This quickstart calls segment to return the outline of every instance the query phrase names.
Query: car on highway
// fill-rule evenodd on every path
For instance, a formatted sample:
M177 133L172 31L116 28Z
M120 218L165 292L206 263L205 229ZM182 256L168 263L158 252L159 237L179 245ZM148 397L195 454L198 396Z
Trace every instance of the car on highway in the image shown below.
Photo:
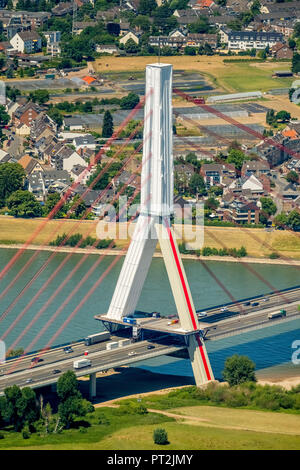
M151 350L149 349L153 349L156 347L153 345L149 345L148 344L147 349Z
M35 357L31 359L31 362L35 364L44 361L42 360L45 360L40 357Z
M221 308L220 311L223 312L228 311L228 308L225 306Z
M69 346L65 347L64 346L63 350L65 353L69 353L73 352L73 349Z
M269 298L263 298L262 301L265 302L269 300Z
M132 352L128 353L128 356L132 356L138 354L134 351L130 351Z
M32 378L28 378L26 381L26 383L32 383L33 381L33 379Z
M207 312L201 312L197 314L198 318L206 317L207 316Z
M61 370L59 369L55 369L51 372L54 374L57 374L61 372Z
M253 302L252 305L252 307L258 306L259 304L259 302Z

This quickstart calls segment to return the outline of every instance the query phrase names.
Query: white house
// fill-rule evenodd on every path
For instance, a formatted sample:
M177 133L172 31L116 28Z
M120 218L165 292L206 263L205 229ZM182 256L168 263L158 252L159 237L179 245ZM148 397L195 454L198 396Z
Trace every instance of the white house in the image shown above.
M33 53L41 51L42 47L42 41L40 36L34 31L25 31L16 33L10 41L10 43L13 47L16 50L23 53Z
M138 34L130 30L130 31L121 38L120 37L119 42L122 44L126 44L129 39L131 39L137 44L139 44L139 38L140 34Z
M94 137L90 134L87 134L79 137L75 137L72 142L76 149L77 150L81 148L88 148L94 150L96 149L96 142Z
M266 32L244 31L231 31L228 35L228 50L248 50L253 48L260 50L265 49L267 46L271 48L273 46L278 42L283 42L283 36L281 33L273 32Z
M87 167L88 165L86 161L76 152L74 151L71 155L65 158L63 158L63 170L67 170L70 173L73 168L73 167L78 166Z

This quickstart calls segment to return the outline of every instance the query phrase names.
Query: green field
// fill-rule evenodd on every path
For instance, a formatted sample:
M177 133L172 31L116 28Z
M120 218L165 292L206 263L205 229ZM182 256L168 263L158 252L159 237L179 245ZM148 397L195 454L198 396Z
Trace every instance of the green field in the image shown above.
M164 415L157 412L143 415L135 414L123 414L116 408L97 408L95 413L89 415L84 422L79 422L80 428L68 430L56 435L40 436L33 434L25 441L19 433L3 432L4 438L0 440L0 449L19 449L23 448L35 450L39 449L48 450L156 450L207 450L264 449L277 450L282 449L295 450L300 448L300 416L268 412L260 412L249 410L235 410L210 406L199 406L191 408L185 407L168 411L176 413L176 418ZM160 446L153 443L152 432L158 427L163 427L167 431L170 444L164 446ZM99 424L99 416L107 420L106 424ZM90 423L91 427L83 427Z

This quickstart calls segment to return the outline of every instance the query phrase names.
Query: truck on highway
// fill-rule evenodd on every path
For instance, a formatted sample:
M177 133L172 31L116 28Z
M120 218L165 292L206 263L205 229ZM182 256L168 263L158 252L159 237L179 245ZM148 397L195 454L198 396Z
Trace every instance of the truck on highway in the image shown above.
M106 331L106 332L97 333L92 335L87 336L85 339L85 345L87 346L101 342L105 341L110 339L110 333Z
M91 366L91 361L88 359L82 359L74 361L73 366L76 369L82 368L84 367Z
M286 310L282 309L281 310L269 313L268 315L268 319L270 320L274 318L281 317L285 317L286 315Z

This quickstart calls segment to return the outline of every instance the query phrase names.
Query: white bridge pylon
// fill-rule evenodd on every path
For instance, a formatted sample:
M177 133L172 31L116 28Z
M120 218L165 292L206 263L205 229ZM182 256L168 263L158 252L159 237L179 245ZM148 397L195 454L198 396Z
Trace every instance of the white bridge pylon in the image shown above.
M124 261L106 318L120 320L124 317L134 313L146 278L157 243L159 242L180 321L182 329L188 332L199 330L198 321L190 290L170 221L173 210L173 181L172 128L172 65L158 63L146 66L146 100L144 114L149 116L144 125L143 162L141 180L141 210L129 248ZM204 342L199 332L189 335L188 349L196 384L201 385L214 379Z

